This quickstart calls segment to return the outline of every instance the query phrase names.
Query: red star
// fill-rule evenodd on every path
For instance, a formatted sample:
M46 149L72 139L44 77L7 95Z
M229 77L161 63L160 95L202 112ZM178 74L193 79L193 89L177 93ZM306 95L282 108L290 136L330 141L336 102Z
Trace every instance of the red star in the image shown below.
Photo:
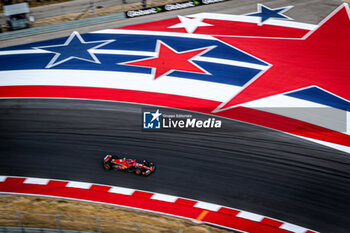
M156 49L157 57L153 58L148 58L136 61L127 62L122 64L129 65L139 66L146 67L152 67L154 68L152 72L154 75L154 79L156 79L171 72L176 70L179 71L193 72L195 73L210 74L190 60L204 53L211 49L212 47L201 48L199 49L182 52L178 52L174 50L163 42L157 40L157 47Z
M219 37L219 39L224 41L265 61L272 65L269 69L253 80L244 86L242 90L229 101L219 106L217 111L227 109L254 100L279 94L286 93L312 86L317 86L345 99L350 100L350 31L349 6L345 3L323 21L316 30L307 34L301 39L293 39L251 38L232 38Z

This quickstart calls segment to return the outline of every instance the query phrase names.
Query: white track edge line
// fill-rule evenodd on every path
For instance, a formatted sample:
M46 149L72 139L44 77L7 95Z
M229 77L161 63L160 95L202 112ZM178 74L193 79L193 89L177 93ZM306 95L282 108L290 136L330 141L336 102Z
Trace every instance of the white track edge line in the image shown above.
M127 188L122 187L112 186L110 190L107 192L113 193L127 195L131 195L137 190L133 189Z
M67 183L66 187L73 188L88 189L90 189L93 184L91 183L82 182L74 181L68 181L68 185Z
M261 215L245 211L242 211L236 215L238 217L250 220L257 222L260 222L265 218L267 217Z
M49 183L50 179L40 178L26 178L23 183L28 184L32 184L47 185Z
M158 200L172 203L176 202L177 199L178 201L179 197L165 194L155 193L154 193L151 198L151 199L156 200Z

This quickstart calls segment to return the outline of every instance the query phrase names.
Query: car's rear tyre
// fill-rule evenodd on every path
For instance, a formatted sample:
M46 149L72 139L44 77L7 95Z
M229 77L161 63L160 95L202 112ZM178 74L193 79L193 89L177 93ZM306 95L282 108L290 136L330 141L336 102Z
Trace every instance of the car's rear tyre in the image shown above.
M130 167L126 169L126 172L133 173L131 172L135 172L135 168L134 167Z
M110 170L111 168L112 167L108 164L104 164L104 169L106 170Z

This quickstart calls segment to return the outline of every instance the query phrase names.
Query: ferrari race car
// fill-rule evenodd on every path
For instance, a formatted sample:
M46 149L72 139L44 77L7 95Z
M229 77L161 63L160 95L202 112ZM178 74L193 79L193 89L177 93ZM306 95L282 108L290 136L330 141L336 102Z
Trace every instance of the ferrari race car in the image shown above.
M120 171L133 172L138 175L148 176L154 172L156 168L155 164L144 160L142 162L138 162L137 163L135 159L122 158L118 158L118 156L114 155L109 155L105 156L103 164L104 164L104 169L107 170L112 170L112 169Z

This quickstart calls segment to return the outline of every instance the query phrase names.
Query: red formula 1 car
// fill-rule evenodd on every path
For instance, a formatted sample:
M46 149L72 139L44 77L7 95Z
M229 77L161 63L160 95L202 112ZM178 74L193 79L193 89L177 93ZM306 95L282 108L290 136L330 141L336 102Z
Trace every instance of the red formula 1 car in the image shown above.
M136 159L119 158L115 155L108 155L104 157L104 162L103 162L105 170L109 170L114 169L120 171L133 172L138 175L142 175L147 176L151 174L155 171L156 167L154 163L151 163L145 160L141 162L136 162Z

